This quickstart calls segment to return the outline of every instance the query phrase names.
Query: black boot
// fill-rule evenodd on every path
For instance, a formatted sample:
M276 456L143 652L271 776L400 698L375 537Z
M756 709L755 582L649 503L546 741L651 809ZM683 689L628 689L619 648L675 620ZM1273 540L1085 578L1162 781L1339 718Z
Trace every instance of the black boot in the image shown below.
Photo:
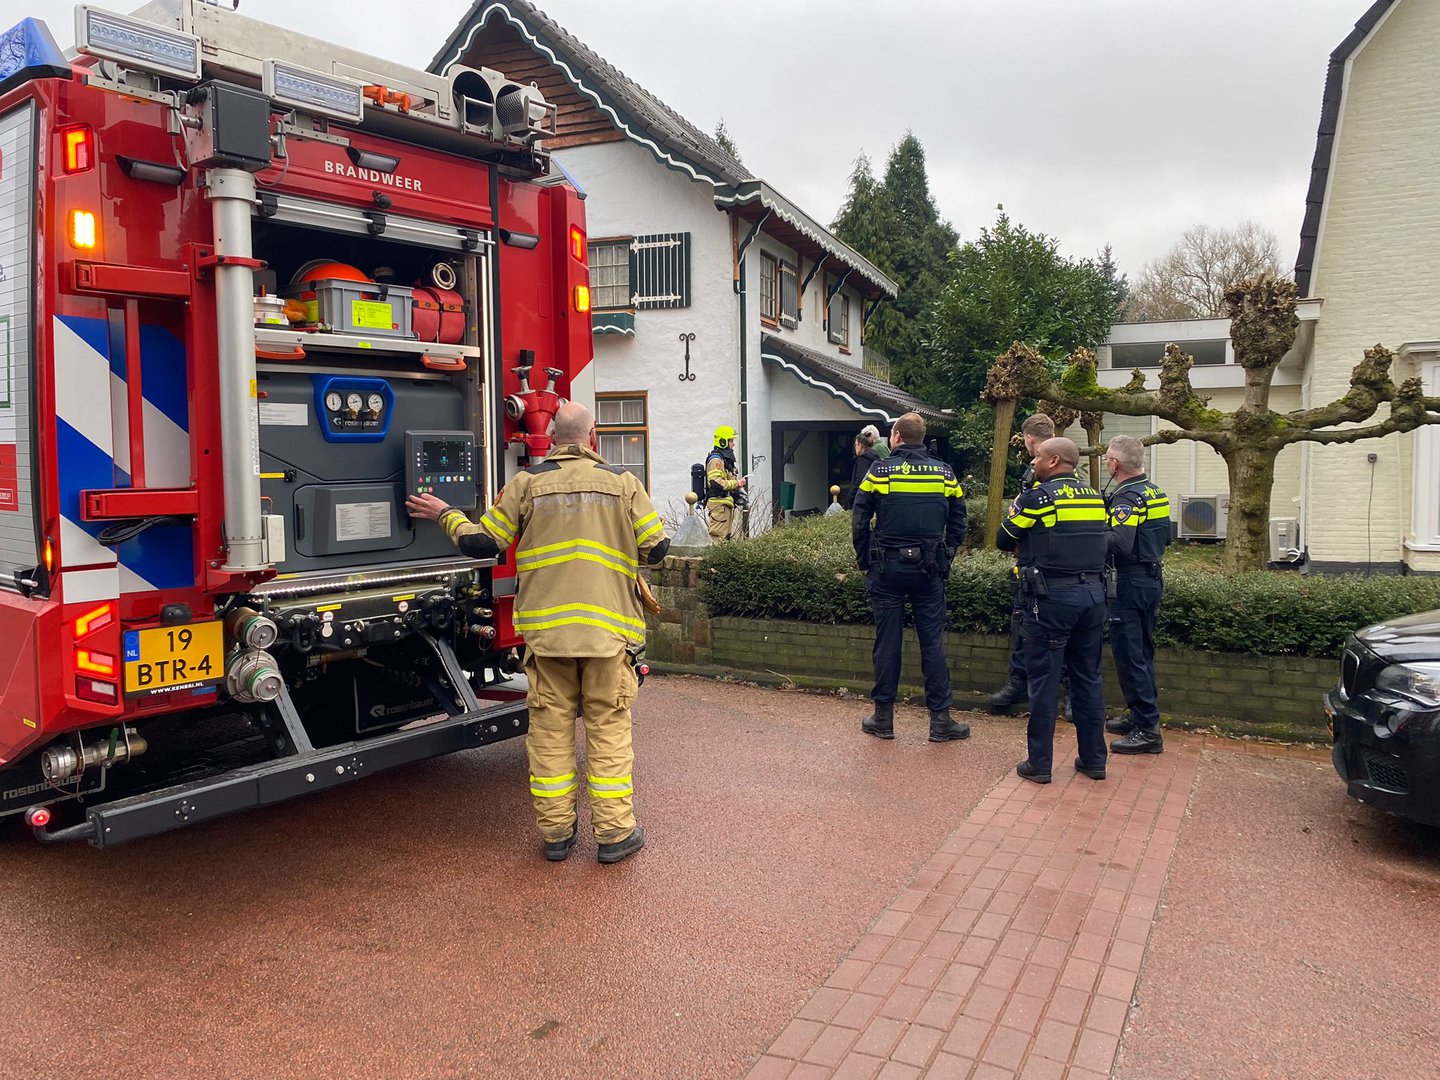
M1163 739L1159 730L1135 727L1122 738L1111 742L1110 747L1113 753L1125 755L1158 754L1163 752Z
M876 702L874 705L872 714L864 719L861 724L862 732L881 739L890 740L894 738L893 724L894 702Z
M1025 679L1012 677L1001 689L987 699L987 707L993 713L1002 713L1017 705L1028 705L1028 688Z
M626 839L612 843L602 843L598 845L597 856L597 861L602 864L613 864L621 861L644 846L644 835L643 830L638 824Z
M930 713L930 721L929 742L940 742L967 739L970 734L970 726L966 723L953 721L948 708L937 712Z
M1128 735L1134 728L1134 721L1128 710L1118 716L1107 718L1105 722L1105 731L1111 734L1120 735Z
M577 827L572 825L572 830L569 836L561 840L544 842L544 856L549 861L563 861L567 859L576 841L577 833Z

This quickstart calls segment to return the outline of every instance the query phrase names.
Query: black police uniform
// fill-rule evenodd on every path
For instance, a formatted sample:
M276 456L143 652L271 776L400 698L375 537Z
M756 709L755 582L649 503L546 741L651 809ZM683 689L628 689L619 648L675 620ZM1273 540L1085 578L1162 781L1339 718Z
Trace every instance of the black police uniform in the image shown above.
M1051 478L1018 496L1014 514L1002 525L996 538L999 549L1017 551L1025 604L1022 628L1031 709L1027 736L1030 776L1048 778L1052 768L1054 730L1062 675L1068 674L1081 764L1087 770L1103 770L1106 759L1103 692L1100 671L1105 605L1103 578L1108 546L1108 520L1102 496L1071 473Z
M932 738L939 714L947 725L953 696L941 638L945 616L945 583L951 562L966 536L966 508L961 487L949 465L929 456L924 447L905 445L871 467L857 494L853 510L852 538L859 567L866 572L876 627L874 651L875 683L870 696L878 708L894 704L900 675L905 602L910 599L920 644L926 701L932 720Z
M1168 497L1142 473L1124 482L1108 497L1109 544L1115 577L1115 595L1109 604L1108 621L1116 672L1134 728L1158 735L1159 719L1154 662L1154 629L1163 592L1162 558L1171 534Z

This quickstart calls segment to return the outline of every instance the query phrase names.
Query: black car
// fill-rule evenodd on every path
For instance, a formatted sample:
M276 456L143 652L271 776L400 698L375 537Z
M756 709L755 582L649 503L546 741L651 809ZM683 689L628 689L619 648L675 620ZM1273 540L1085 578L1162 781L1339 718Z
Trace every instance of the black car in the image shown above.
M1432 611L1365 628L1352 635L1344 645L1339 683L1325 695L1325 707L1333 733L1333 762L1353 798L1384 811L1431 825L1440 827L1440 611Z

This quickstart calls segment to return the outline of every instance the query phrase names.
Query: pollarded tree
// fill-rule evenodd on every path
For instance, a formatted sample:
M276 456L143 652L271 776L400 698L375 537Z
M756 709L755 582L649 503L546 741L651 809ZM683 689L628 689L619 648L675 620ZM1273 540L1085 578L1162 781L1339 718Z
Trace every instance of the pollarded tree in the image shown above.
M1146 444L1197 441L1211 446L1227 463L1230 493L1226 563L1228 570L1263 569L1268 555L1268 523L1276 460L1283 448L1298 443L1351 443L1440 422L1440 398L1425 398L1419 378L1408 379L1397 386L1391 377L1393 354L1381 344L1366 350L1363 361L1353 369L1348 393L1327 405L1281 413L1270 408L1271 384L1278 364L1294 342L1297 325L1295 283L1266 277L1241 281L1225 290L1224 301L1237 363L1244 367L1246 392L1242 404L1231 413L1212 409L1193 389L1188 375L1193 359L1173 344L1167 346L1156 391L1144 390L1144 374L1137 369L1127 385L1113 390L1097 384L1095 358L1090 349L1076 349L1060 378L1052 377L1041 355L1018 341L996 364L1004 370L1004 389L1021 397L1041 398L1072 409L1136 416L1158 416L1176 425L1141 440ZM1380 405L1388 405L1388 414L1376 419Z

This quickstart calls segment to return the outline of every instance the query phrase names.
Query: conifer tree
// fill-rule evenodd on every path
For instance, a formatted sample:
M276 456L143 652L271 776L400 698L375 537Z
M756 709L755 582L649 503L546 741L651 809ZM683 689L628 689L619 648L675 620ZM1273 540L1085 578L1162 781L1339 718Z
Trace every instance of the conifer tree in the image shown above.
M929 188L923 145L909 132L890 154L883 179L876 181L869 158L862 154L852 171L847 199L832 227L836 235L871 261L899 285L898 300L882 303L867 323L865 344L890 358L892 380L907 389L920 394L928 385L921 320L952 272L952 259L959 243L955 230L940 217Z

